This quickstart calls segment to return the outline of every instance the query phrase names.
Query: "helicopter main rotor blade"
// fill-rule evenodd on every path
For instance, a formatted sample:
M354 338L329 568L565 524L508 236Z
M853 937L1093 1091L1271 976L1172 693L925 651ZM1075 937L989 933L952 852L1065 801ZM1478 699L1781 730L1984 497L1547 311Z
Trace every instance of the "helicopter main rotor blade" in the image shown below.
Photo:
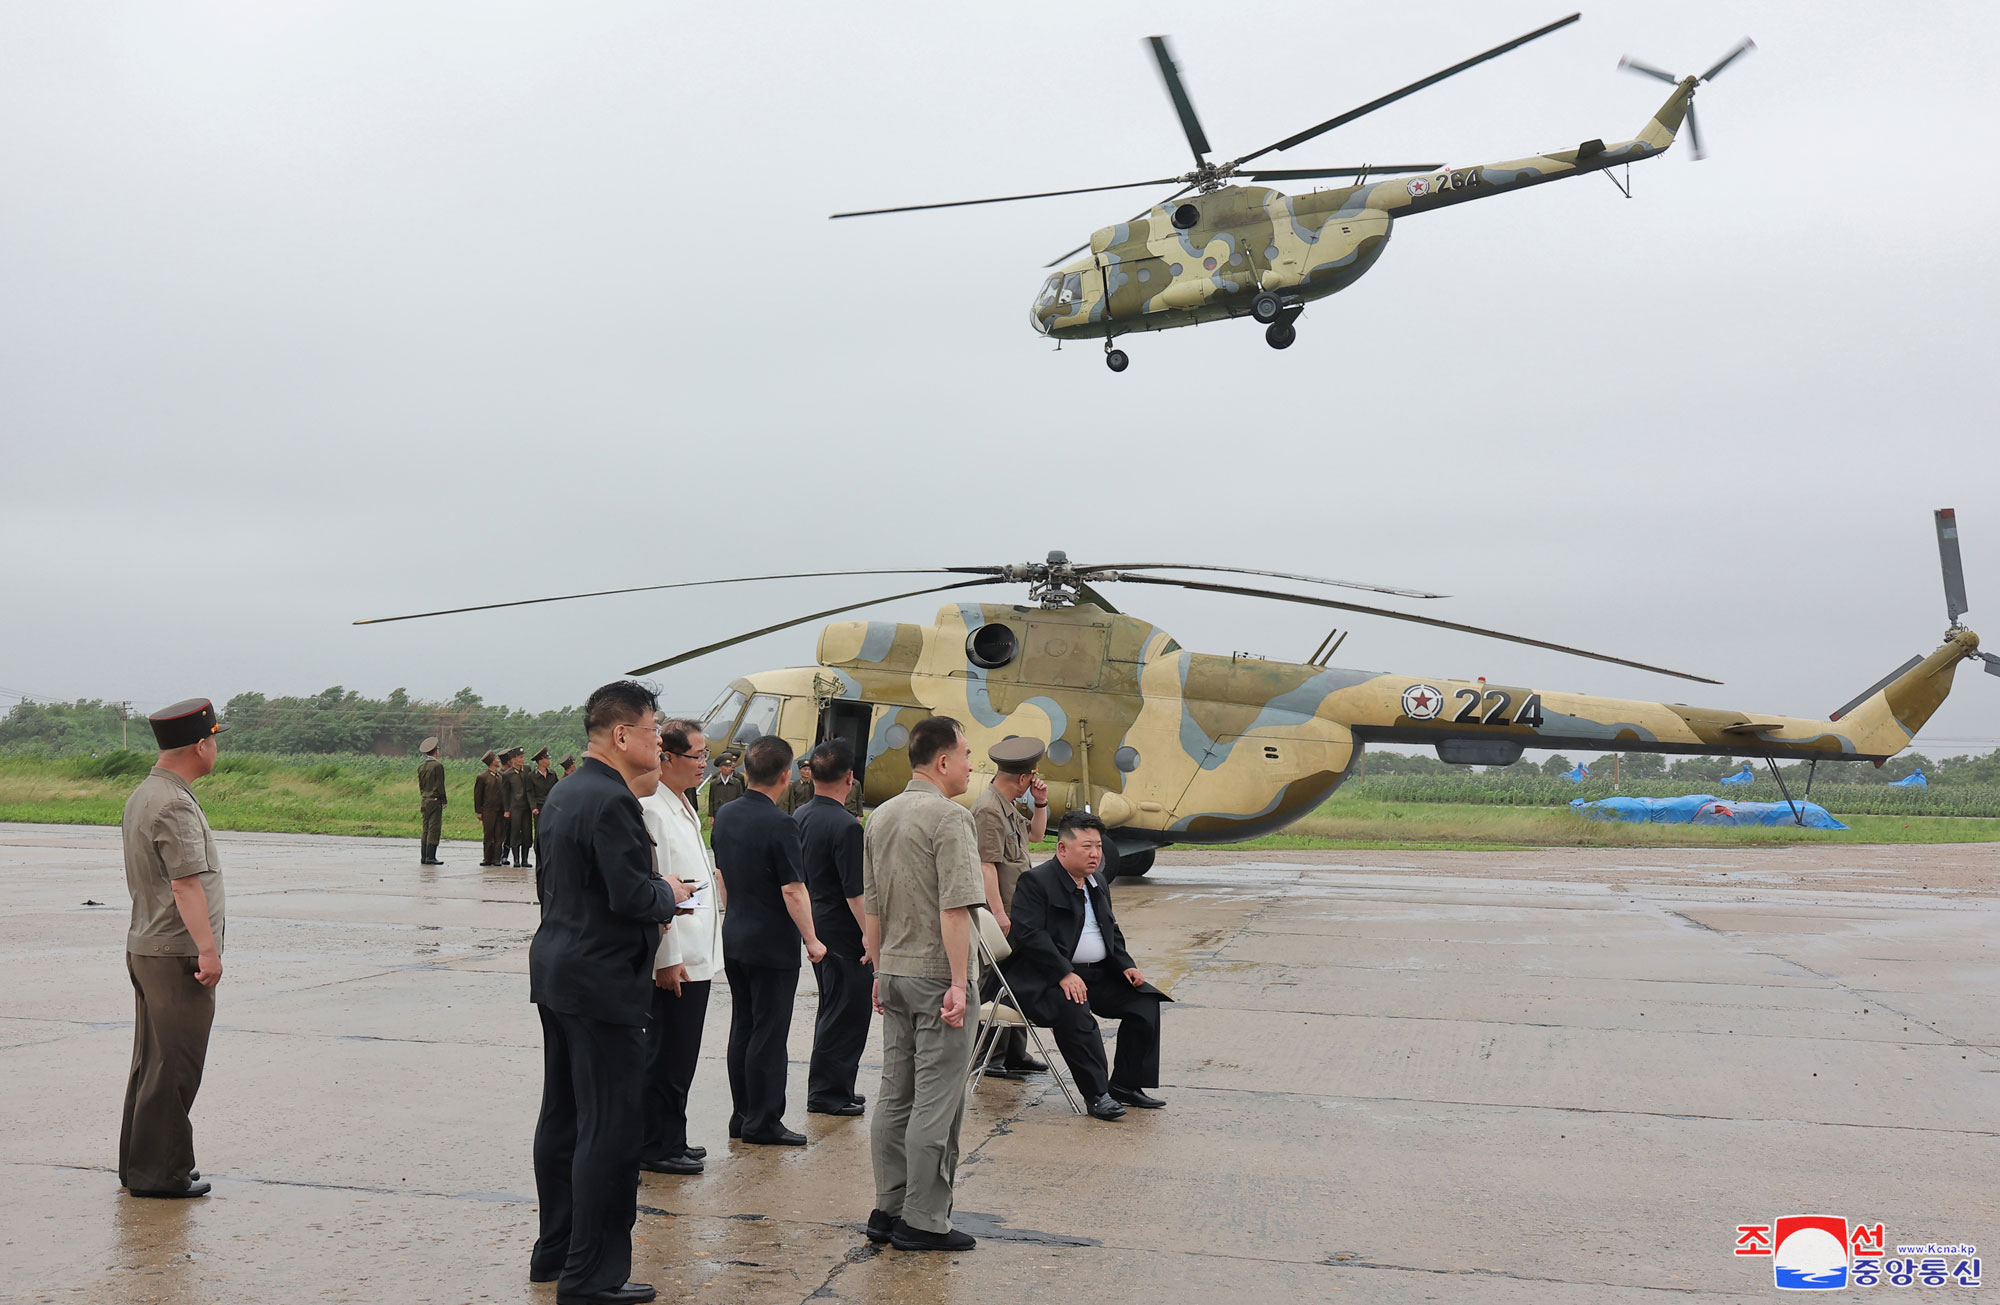
M1115 572L1164 569L1221 572L1277 578L1360 590L1388 595L1422 599L1436 599L1448 596L1442 594L1299 574L1216 565L1149 563L1082 566L1075 567L1077 573L1084 575L1110 571Z
M1936 509L1934 515L1949 620L1955 627L1960 619L1969 609L1955 509Z
M1693 97L1688 97L1685 106L1685 119L1689 134L1691 146L1691 161L1700 161L1706 157L1698 124L1698 117Z
M1128 219L1126 225L1145 217L1156 207L1160 207L1171 203L1195 188L1195 183L1189 183L1169 196ZM1043 265L1045 269L1054 267L1090 247L1088 241L1060 255Z
M522 600L515 600L380 618L370 618L353 621L355 625L386 623L439 616L572 600L584 598L770 580L872 575L934 574L974 571L1000 572L1001 568L954 567L950 568L916 568L790 573L668 583Z
M901 599L977 586L1008 583L1005 577L993 576L873 598L809 614L715 642L632 670L628 675L645 675L745 642L798 625L855 610Z
M1284 169L1264 170L1248 174L1249 179L1255 181L1291 180L1370 175L1379 173L1385 175L1414 172L1429 172L1444 167L1442 163L1378 165L1322 169Z
M1753 51L1757 48L1753 40L1746 37L1698 79L1702 82L1710 81L1728 66L1744 54Z
M1617 67L1661 80L1671 85L1679 85L1679 78L1658 68L1626 56L1621 58Z
M899 206L887 208L836 213L829 215L830 220L867 216L990 204L1134 188L1173 184L1181 178L1174 177L1126 183L956 201Z
M1579 20L1580 13L1573 14L1475 56L1262 149L1235 159L1229 166L1235 168L1267 153L1286 150L1473 67L1542 37Z
M1158 64L1161 75L1199 167L1207 162L1206 156L1211 149L1180 76L1166 37L1157 35L1146 38Z
M1720 684L1716 680L1666 668L1559 644L1460 623L1330 599L1200 581L1185 581L1164 577L1130 575L1122 577L1123 582L1162 585L1173 585L1194 590L1268 599L1346 610L1457 631L1573 655L1707 684Z

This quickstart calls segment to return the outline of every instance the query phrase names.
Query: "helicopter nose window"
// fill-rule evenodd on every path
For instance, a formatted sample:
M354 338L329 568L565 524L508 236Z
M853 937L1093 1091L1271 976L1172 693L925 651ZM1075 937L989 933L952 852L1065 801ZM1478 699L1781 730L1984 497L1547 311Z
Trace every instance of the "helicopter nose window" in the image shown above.
M745 701L745 696L742 692L733 690L726 693L723 698L709 713L702 727L702 735L719 743L726 740Z
M1036 308L1041 309L1046 308L1056 303L1060 293L1063 279L1060 273L1049 277L1045 283L1036 302Z
M1072 309L1081 298L1081 273L1071 273L1064 277L1057 302Z
M1199 211L1193 204L1182 204L1175 209L1171 217L1172 225L1181 230L1188 230L1197 225L1200 219Z
M1018 648L1018 639L1012 628L1002 623L989 623L976 628L968 637L966 646L968 658L977 666L987 669L995 669L1003 667L1012 661Z
M744 745L773 732L776 726L781 704L780 699L774 696L758 694L750 699L748 707L732 741Z

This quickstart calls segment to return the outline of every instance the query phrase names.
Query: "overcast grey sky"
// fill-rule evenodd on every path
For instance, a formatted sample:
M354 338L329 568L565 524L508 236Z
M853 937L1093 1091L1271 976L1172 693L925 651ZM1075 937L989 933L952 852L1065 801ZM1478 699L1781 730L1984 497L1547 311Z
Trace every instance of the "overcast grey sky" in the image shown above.
M1455 596L1425 611L1712 674L1720 689L1359 617L1342 664L1819 716L1942 634L1930 508L1961 509L1975 626L2000 637L1993 237L2000 10L1988 4L1597 3L1577 25L1274 160L1292 168L1421 156L1467 165L1634 134L1669 89L1614 69L1620 54L1698 72L1747 32L1761 46L1700 95L1710 159L1692 166L1684 146L1631 170L1635 200L1589 177L1407 220L1364 281L1306 310L1294 348L1274 353L1248 321L1132 338L1122 377L1085 341L1057 353L1027 325L1043 262L1153 198L1145 191L829 224L833 210L1122 181L1186 168L1186 148L1140 39L1167 31L1216 150L1240 154L1562 15L1563 0L1367 5L1146 3L959 5L398 4L6 4L0 8L0 599L7 617L0 686L40 695L138 700L347 687L557 707L628 667L791 614L898 588L895 581L786 582L355 628L352 618L590 588L824 565L895 566L1073 557L1205 561L1432 587ZM1122 603L1197 648L1303 658L1332 621L1308 609L1135 588ZM810 661L817 628L801 627L664 674L668 702L699 707L734 673ZM2000 739L2000 682L1968 671L1924 738ZM868 615L927 621L937 601L917 598Z

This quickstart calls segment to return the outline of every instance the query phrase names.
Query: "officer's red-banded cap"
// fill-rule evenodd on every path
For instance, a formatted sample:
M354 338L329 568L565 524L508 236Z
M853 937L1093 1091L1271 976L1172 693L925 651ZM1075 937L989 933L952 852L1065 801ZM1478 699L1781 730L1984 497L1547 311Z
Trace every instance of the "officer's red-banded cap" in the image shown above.
M224 731L227 727L220 723L211 700L204 698L193 698L174 704L150 715L148 719L158 745L164 751L188 746Z

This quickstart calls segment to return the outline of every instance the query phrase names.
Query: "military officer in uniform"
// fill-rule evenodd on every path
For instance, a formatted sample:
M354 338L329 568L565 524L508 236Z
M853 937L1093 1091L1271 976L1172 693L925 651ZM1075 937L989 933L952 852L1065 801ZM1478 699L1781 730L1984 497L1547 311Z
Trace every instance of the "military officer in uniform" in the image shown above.
M221 978L224 925L224 889L212 834L190 784L213 772L221 726L209 699L191 699L164 709L148 718L159 748L157 763L129 797L122 816L124 866L133 905L127 940L127 969L135 994L134 1052L124 1103L119 1156L119 1181L136 1197L182 1198L206 1196L211 1184L197 1172L189 1113L200 1086L214 1013L214 988Z
M527 775L532 824L531 843L534 850L534 863L538 868L541 863L541 812L550 792L561 777L551 770L549 749L542 747L531 758L536 764L536 769Z
M511 863L515 868L527 867L532 837L533 809L524 749L517 746L509 750L507 766L503 773L508 816L506 823Z
M573 755L567 753L559 762L562 772L562 777L566 778L578 767Z
M1047 750L1039 740L1017 736L1003 740L988 751L997 773L972 806L988 910L1004 934L1011 932L1010 910L1017 882L1030 867L1028 847L1042 838L1048 826L1048 788L1035 769ZM989 1076L1014 1078L1046 1070L1046 1065L1028 1053L1025 1028L1012 1027L1002 1033ZM1033 799L1033 817L1022 812L1018 803L1024 797Z
M424 758L417 770L422 827L420 864L428 866L443 865L437 856L441 838L443 811L448 802L445 770L437 756L439 741L434 735L421 740L420 751Z
M796 772L778 805L785 814L792 815L801 807L812 801L815 794L808 758L803 756L797 761Z
M499 769L499 754L489 749L481 758L487 769L476 777L473 788L473 801L476 814L481 821L483 838L481 867L500 865L504 856L506 807L502 774Z
M738 770L741 755L733 751L722 754L716 761L716 773L708 786L708 816L712 822L724 806L743 795L747 788L747 783Z

